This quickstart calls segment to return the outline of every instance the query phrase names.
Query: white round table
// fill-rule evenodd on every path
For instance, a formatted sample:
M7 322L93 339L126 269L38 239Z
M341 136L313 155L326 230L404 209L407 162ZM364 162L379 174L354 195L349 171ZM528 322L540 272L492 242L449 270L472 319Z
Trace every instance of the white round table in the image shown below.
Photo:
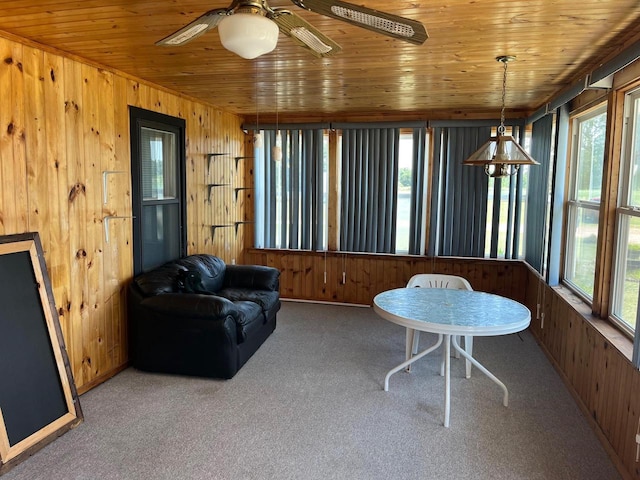
M399 288L380 293L373 299L373 309L382 318L407 328L409 333L415 330L439 334L437 343L392 369L386 376L384 389L388 392L388 383L391 375L403 369L437 348L444 342L445 408L444 426L449 428L450 404L450 348L451 344L460 354L501 387L504 393L503 402L504 406L508 406L508 391L505 385L474 358L460 347L456 339L457 335L486 336L504 335L522 331L530 325L531 313L527 307L513 300L485 292L435 288Z

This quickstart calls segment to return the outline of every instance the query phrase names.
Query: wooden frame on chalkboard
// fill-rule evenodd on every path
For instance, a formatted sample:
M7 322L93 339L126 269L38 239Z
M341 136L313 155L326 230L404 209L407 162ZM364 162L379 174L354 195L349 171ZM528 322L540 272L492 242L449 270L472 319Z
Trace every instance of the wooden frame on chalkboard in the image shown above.
M0 475L82 421L83 417L67 354L39 237L37 233L0 236L0 376L2 384L0 391Z

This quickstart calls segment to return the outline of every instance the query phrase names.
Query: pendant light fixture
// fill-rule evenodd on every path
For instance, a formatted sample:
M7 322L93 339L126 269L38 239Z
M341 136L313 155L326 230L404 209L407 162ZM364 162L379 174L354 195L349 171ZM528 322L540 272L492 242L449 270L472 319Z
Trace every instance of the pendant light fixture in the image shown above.
M499 178L510 176L515 174L521 165L539 165L518 143L511 135L505 135L505 107L507 72L507 66L509 62L515 60L515 56L500 56L495 59L504 65L502 89L502 103L500 125L497 130L497 136L492 137L467 159L462 163L466 165L479 166L483 166L486 174L490 177Z

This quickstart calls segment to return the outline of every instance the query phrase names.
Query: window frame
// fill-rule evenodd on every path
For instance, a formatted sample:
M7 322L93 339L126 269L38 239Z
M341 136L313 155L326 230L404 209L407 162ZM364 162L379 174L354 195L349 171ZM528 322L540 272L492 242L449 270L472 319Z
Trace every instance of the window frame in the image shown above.
M594 212L598 219L598 224L596 240L596 264L598 260L597 249L600 240L601 208L603 187L600 183L600 201L596 202L589 200L580 200L578 192L578 164L580 148L580 125L600 115L608 115L608 102L604 101L589 109L574 116L570 120L571 129L570 146L570 159L568 163L568 182L565 206L564 237L563 244L565 252L562 264L561 282L591 306L594 302L594 297L597 290L596 279L597 267L594 263L593 284L593 291L591 295L579 287L577 283L568 277L568 271L574 269L577 243L575 234L577 230L577 223L581 209ZM604 155L606 158L606 137L608 133L605 122L605 147Z
M634 120L640 116L640 87L636 87L624 92L620 92L624 95L623 110L623 122L620 158L620 177L618 187L618 201L615 212L614 254L612 259L613 265L611 270L610 297L608 319L629 337L633 337L637 328L637 322L635 329L615 313L618 308L622 308L625 281L618 281L622 276L626 276L627 264L627 251L630 222L634 217L640 219L640 205L634 206L631 199L633 146L639 141L635 136L634 131L637 127ZM633 106L637 101L639 106L637 112ZM638 304L640 307L640 298Z
M133 270L134 276L155 267L145 265L144 246L144 234L143 223L145 206L177 205L179 231L176 235L178 243L178 258L185 256L187 251L186 160L186 120L133 106L129 106L132 191L133 243ZM146 128L175 134L176 176L176 190L175 198L146 200L143 197L142 172L141 134L142 128ZM165 261L172 260L167 256Z

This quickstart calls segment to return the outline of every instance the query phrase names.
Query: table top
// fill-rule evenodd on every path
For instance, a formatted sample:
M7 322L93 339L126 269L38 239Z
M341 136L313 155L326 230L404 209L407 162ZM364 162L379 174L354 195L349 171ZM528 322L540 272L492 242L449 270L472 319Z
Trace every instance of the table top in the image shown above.
M403 326L427 332L457 335L489 336L513 333L523 330L528 327L531 319L531 313L528 308L516 301L496 295L477 291L431 288L400 288L383 292L375 296L373 303L373 310L383 318Z

